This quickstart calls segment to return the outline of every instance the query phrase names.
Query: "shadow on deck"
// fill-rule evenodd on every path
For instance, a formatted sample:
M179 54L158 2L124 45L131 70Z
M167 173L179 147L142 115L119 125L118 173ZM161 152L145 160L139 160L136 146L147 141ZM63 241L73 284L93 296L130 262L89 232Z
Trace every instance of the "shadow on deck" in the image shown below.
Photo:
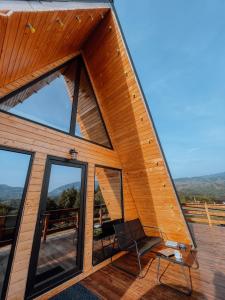
M144 279L138 279L110 265L105 267L83 280L82 284L102 299L133 299L131 300L140 299L162 300L191 299L208 299L225 300L225 228L216 226L211 228L207 225L197 224L190 224L192 230L198 247L198 259L200 267L198 270L192 270L193 291L192 296L185 296L169 288L157 284L156 277L156 269L157 265L156 260L152 263L151 267L147 275ZM167 275L167 279L177 285L182 285L182 276L179 275L180 271L179 266L174 266ZM120 259L122 264L130 265L133 270L136 267L134 258L128 255ZM151 253L143 258L143 265L147 266Z

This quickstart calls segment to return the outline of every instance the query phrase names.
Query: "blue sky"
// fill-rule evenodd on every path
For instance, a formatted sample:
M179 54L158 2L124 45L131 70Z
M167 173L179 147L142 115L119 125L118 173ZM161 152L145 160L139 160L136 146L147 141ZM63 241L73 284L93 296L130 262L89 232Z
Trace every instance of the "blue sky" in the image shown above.
M152 115L165 153L172 173L173 177L195 176L225 171L225 123L224 119L225 105L225 0L219 0L140 0L115 0L115 4L127 42L151 110Z
M65 82L62 76L53 80L50 85L47 85L36 93L34 93L22 103L10 109L10 112L23 117L45 124L64 131L68 132L70 125L70 118L72 107L72 105L68 95Z
M30 160L30 155L16 153L9 151L0 150L0 184L5 184L10 186L19 187L23 187L25 183L26 178Z
M51 173L48 191L50 192L59 187L63 185L66 185L75 182L81 182L81 168L77 168L65 166L56 165L52 165L51 169Z

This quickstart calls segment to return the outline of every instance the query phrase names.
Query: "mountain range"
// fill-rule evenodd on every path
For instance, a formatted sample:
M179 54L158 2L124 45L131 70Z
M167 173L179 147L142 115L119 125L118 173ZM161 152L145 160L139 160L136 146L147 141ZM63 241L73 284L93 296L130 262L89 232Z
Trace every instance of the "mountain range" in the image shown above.
M23 192L23 188L21 187L14 187L3 184L0 184L0 200L3 202L11 200L14 200L21 199L21 197ZM72 188L79 189L80 189L80 182L73 182L75 183L66 184L52 190L49 194L50 197L56 197L60 195L64 190Z
M197 197L201 198L202 197L214 200L223 201L225 200L225 172L215 174L196 177L189 177L173 179L178 192L181 197ZM0 201L6 201L14 199L21 199L23 189L20 187L12 187L4 184L0 184ZM59 196L64 190L71 188L80 189L80 182L75 182L65 185L63 185L52 190L48 196L55 197Z
M58 196L65 190L73 188L79 190L81 185L81 183L79 182L75 182L73 183L72 183L64 185L61 186L52 190L49 194L50 197L56 197Z
M3 184L0 184L0 200L7 201L13 199L20 199L22 195L23 189L24 188L18 187L14 187Z
M181 196L192 197L198 197L198 198L202 197L214 200L220 201L224 201L225 199L225 172L221 173L220 173L202 176L196 177L188 177L175 179L174 182L178 192Z

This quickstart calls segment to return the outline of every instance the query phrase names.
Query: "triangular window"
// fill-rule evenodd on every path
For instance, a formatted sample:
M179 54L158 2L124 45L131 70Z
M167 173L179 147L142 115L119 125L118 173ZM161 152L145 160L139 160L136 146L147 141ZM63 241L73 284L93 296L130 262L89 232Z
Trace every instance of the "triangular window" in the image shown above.
M79 57L44 75L16 91L0 99L0 111L4 111L9 113L58 130L69 133L78 137L106 147L111 148L111 143L103 120L97 102L93 89L82 59Z
M77 100L77 113L76 120L75 135L96 143L110 148L111 146L110 140L98 105L92 86L83 62L79 62L81 63L79 80L79 90Z

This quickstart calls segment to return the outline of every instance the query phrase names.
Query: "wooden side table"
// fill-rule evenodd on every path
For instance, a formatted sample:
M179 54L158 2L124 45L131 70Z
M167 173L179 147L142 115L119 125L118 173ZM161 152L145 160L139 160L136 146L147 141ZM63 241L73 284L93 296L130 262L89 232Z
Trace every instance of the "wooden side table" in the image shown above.
M196 250L192 250L190 246L189 246L184 250L172 248L174 250L178 250L180 251L182 255L182 259L176 259L175 256L170 256L168 257L164 255L159 252L161 250L168 249L172 249L164 245L159 245L159 246L153 249L153 251L158 259L157 272L157 279L158 283L169 287L186 295L191 295L193 290L192 287L191 268L194 269L198 269L199 265L198 264L196 254L197 256L197 252ZM184 288L180 288L174 285L168 284L167 283L162 281L163 277L171 264L176 264L180 266L183 276L186 282L186 286ZM169 262L163 271L160 275L160 270L161 260L165 260Z

